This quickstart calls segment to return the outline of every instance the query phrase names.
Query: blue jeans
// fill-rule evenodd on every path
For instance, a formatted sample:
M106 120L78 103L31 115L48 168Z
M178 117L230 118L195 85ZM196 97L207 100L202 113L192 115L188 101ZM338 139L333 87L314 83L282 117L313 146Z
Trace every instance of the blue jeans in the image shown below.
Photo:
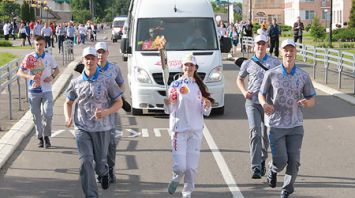
M50 92L34 93L29 93L29 99L30 109L33 116L33 120L35 125L36 133L36 134L38 138L42 138L44 136L51 136L51 128L53 113L53 96L51 90Z
M80 43L85 44L86 35L84 34L80 34Z
M264 112L262 106L259 104L253 103L253 101L247 99L245 103L246 114L247 114L249 126L250 138L250 149L251 167L253 171L257 167L260 171L261 169L261 162L266 160L268 155L267 152L269 145L268 137L266 128L262 122L264 123Z

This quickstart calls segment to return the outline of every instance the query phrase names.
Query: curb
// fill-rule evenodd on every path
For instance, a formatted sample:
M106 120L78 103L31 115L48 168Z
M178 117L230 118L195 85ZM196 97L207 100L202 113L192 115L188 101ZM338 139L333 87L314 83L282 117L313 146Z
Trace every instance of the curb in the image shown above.
M332 88L329 87L319 83L313 80L312 81L314 87L328 94L339 98L345 101L351 103L349 104L355 105L355 97L349 95Z
M33 118L29 109L24 116L0 139L0 170L12 155L23 140L24 138L30 134L34 127ZM66 85L72 77L74 68L78 62L78 60L73 60L75 61L70 62L62 73L58 78L53 85L52 93L54 102L60 95L62 91Z

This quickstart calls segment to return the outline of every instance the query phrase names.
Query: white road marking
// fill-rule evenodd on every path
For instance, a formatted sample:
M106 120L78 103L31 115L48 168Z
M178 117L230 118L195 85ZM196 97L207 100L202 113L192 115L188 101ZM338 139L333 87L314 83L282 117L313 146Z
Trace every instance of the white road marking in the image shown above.
M148 129L144 128L143 128L141 132L142 133L142 137L149 137Z
M123 131L116 129L115 132L115 138L119 138L123 136Z
M160 130L166 130L163 128L154 128L153 130L156 137L161 137L161 133Z
M58 131L54 131L51 135L51 137L55 137L65 131L67 130L56 130Z
M132 138L137 137L142 134L132 129L125 129L131 134L127 137Z
M224 179L226 184L227 184L233 196L233 198L244 198L244 197L241 192L228 167L227 164L219 150L215 142L206 125L204 125L204 131L203 129L204 136L211 151L215 159Z

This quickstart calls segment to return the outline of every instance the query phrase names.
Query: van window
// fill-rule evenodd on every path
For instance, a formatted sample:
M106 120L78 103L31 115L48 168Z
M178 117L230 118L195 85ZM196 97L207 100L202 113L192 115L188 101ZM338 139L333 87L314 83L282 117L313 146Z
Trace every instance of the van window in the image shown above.
M119 27L123 27L125 21L123 20L119 20L117 21L113 21L113 26L114 28Z
M135 47L136 51L153 51L157 50L157 43L160 37L164 36L167 42L166 45L166 50L178 51L181 50L218 50L217 39L216 32L213 19L211 18L143 18L138 20L137 26L136 45Z

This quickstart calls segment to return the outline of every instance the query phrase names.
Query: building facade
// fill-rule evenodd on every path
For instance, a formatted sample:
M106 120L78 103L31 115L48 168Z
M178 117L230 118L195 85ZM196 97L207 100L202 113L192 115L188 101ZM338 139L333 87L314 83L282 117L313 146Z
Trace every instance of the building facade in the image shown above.
M292 26L299 16L301 17L301 21L306 25L312 23L313 17L318 17L320 23L329 28L330 20L330 0L243 0L243 20L246 20L250 18L250 14L251 12L252 21L259 23L263 20L266 20L270 22L272 18L276 18L279 23L287 25ZM344 27L348 24L351 10L352 0L333 0L333 5L332 28L340 27Z
M285 0L285 24L287 25L291 25L291 27L296 20L299 15L301 17L301 21L306 25L312 23L312 20L317 16L321 24L326 25L328 26L329 22L330 10L330 0Z
M251 21L254 23L260 23L264 20L271 22L273 18L276 18L279 23L283 23L284 19L284 0L243 0L243 20L251 19L250 18L250 11L251 13L251 17L252 17ZM250 10L250 1L252 5Z
M333 28L338 27L342 27L347 26L347 25L349 22L350 15L352 4L352 0L333 0L333 7L332 26Z

